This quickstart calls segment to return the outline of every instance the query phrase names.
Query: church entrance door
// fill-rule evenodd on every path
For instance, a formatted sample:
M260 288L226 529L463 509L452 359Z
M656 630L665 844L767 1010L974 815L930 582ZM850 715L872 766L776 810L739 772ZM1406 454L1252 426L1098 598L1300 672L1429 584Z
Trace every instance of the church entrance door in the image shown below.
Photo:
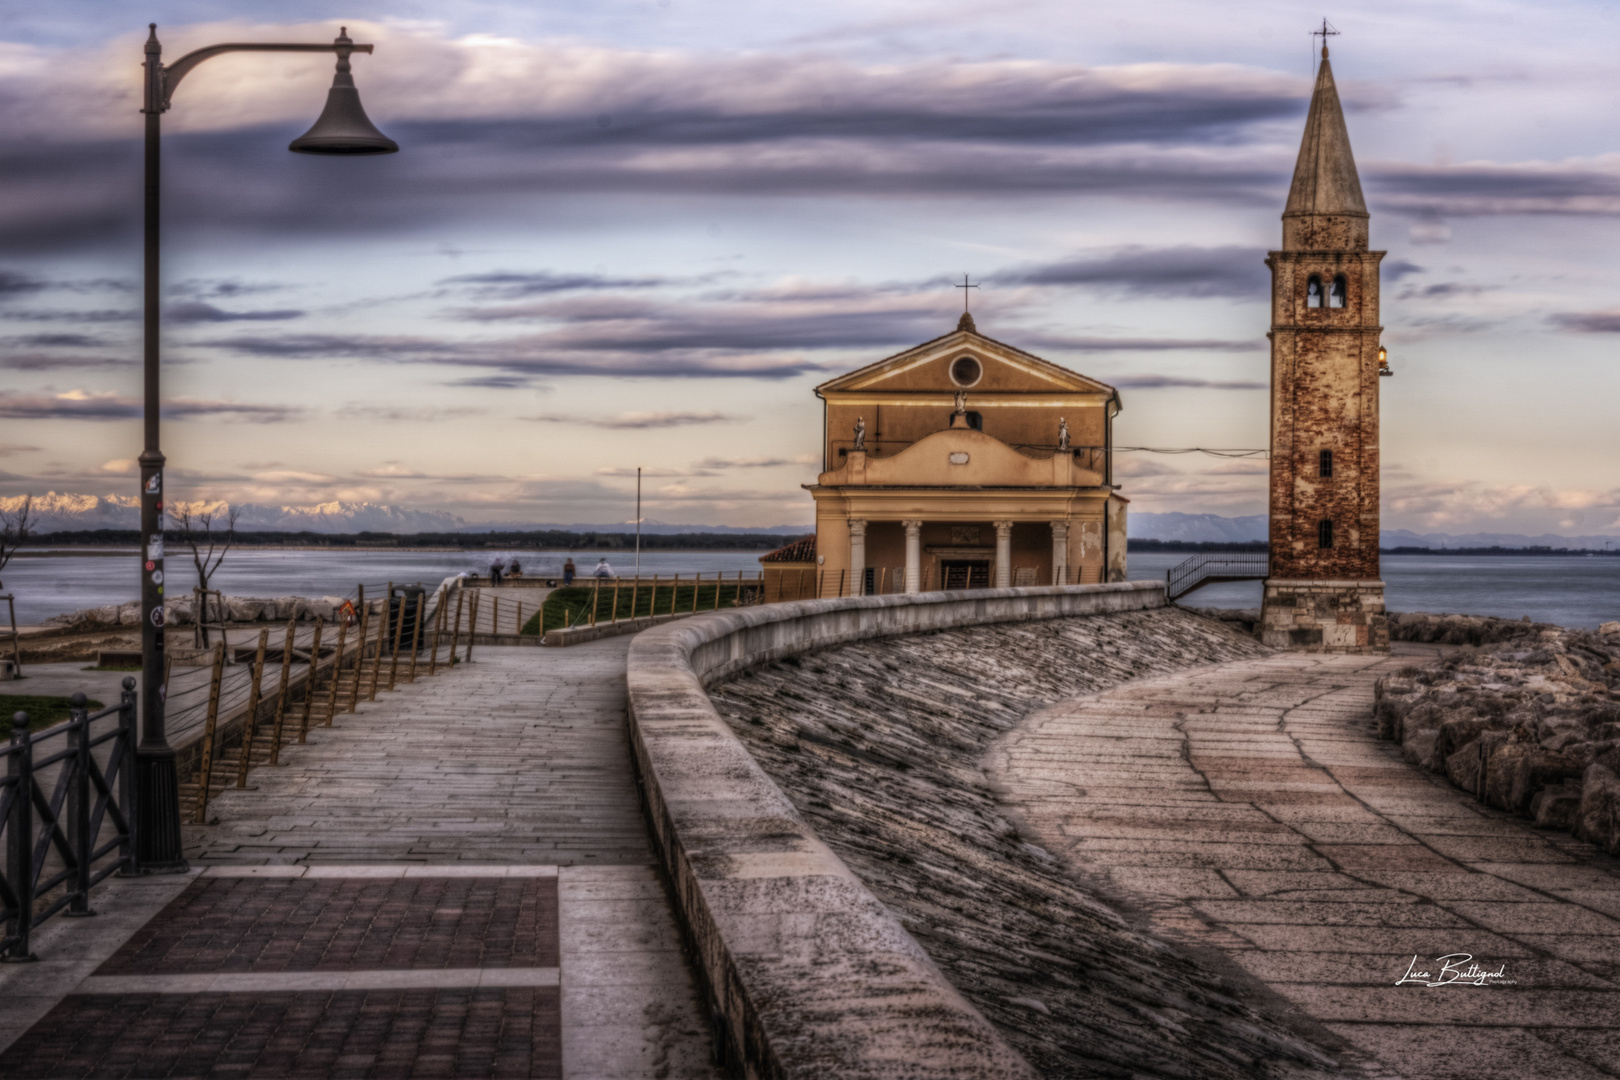
M946 560L941 562L942 589L963 589L988 588L990 584L990 563L986 560Z

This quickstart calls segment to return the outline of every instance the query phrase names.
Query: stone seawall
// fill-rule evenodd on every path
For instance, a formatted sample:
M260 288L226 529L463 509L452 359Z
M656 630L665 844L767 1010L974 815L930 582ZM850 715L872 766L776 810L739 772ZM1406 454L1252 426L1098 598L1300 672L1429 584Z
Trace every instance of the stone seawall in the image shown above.
M1249 661L1270 651L1225 627L1170 608L1042 622L950 629L785 657L710 689L716 706L764 769L785 791L816 833L893 912L954 984L1044 1076L1242 1078L1324 1075L1331 1062L1305 1040L1267 1019L1238 988L1165 944L1137 932L1086 888L1081 878L1033 839L979 763L998 738L1043 708L1140 678L1219 661ZM1046 773L1060 788L1068 758L1060 755ZM1141 832L1125 828L1112 843L1129 846ZM1136 773L1126 759L1118 783L1128 789Z
M806 601L703 615L645 632L632 644L627 671L632 746L657 847L674 883L677 905L712 993L719 1038L744 1074L774 1077L1032 1077L1036 1071L958 991L888 909L814 831L717 713L704 687L757 664L850 642L957 627L1046 620L1164 606L1162 582L1135 582L1110 585L863 597Z

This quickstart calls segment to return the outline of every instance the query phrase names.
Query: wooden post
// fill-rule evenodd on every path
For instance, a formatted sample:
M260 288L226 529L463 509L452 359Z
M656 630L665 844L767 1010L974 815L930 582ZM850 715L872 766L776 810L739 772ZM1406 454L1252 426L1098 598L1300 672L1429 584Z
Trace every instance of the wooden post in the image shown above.
M499 634L499 595L492 592L492 634Z
M290 620L287 626L281 663L277 701L272 731L269 764L278 765L281 742L292 655L295 638L296 620Z
M465 596L465 590L458 588L457 593L457 602L452 629L449 653L447 660L447 667L453 666L456 661L456 654L458 646L463 607Z
M336 713L341 671L346 641L347 621L339 618L339 634L331 667L327 706L323 726L331 727Z
M354 665L352 681L346 711L352 714L356 711L363 676L364 656L367 645L367 632L369 616L369 607L365 605L362 599L359 609L359 619L357 629L357 653ZM360 592L363 598L363 585Z
M211 677L208 703L201 749L201 758L198 768L198 792L195 824L205 824L212 768L213 748L217 721L224 660L224 641L216 645Z
M311 717L318 672L319 652L323 629L323 619L318 615L313 632L308 664L306 670L306 683L300 721L298 743L305 744Z
M678 601L678 591L680 576L678 572L674 577L672 585L672 596L669 614L672 616L676 613L676 608Z
M633 581L632 590L630 620L637 618L639 591L639 572Z
M846 569L841 569L839 575L838 588L835 595L838 597L844 597L844 590L846 573ZM851 595L853 595L853 578L851 578Z
M7 598L9 611L14 668L18 678L22 676L22 665L20 655L20 645L15 616L14 594L8 594Z
M523 616L523 605L521 600L516 601L517 607L516 617L515 621L516 625L515 634L521 636L524 625Z
M714 604L712 610L719 610L721 601L721 596L723 581L723 571L717 571Z
M403 638L402 632L405 619L405 603L406 595L402 590L400 598L399 612L395 620L389 680L387 690L392 691L395 687L399 664L399 652ZM392 592L389 599L392 604Z
M411 658L407 678L408 682L414 684L415 677L422 638L422 631L424 619L424 612L425 594L419 594L413 633Z
M611 600L612 608L610 622L615 625L618 620L618 602L620 590L620 581L615 577Z
M469 619L469 630L467 647L464 660L470 663L475 642L476 626L481 599L482 589L474 591L470 606Z
M650 620L656 613L656 596L658 588L659 575L655 574L652 585L652 589L649 600L649 610L648 615Z
M436 674L437 651L440 643L441 631L447 620L448 610L447 606L448 598L447 589L436 606L436 612L428 672L429 676Z
M378 614L374 653L367 693L367 701L375 701L388 625L386 601ZM391 593L392 583L388 584Z
M598 577L593 580L593 592L589 620L588 625L595 626L597 619L597 611L599 604L600 585L601 579Z
M238 789L244 788L247 774L250 766L250 753L256 729L261 697L261 685L267 648L269 629L265 628L261 631L251 679L250 696L242 740L236 783Z

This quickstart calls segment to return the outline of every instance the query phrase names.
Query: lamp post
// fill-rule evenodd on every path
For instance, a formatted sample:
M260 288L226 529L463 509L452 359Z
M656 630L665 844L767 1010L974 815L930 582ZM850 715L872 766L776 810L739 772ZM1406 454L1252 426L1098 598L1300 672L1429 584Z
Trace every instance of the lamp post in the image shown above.
M159 357L160 121L179 82L197 65L215 56L238 51L336 53L338 69L324 110L311 129L288 146L294 152L335 155L393 153L399 148L372 125L361 106L350 72L349 56L355 52L372 53L372 44L355 44L343 30L333 44L225 43L194 51L165 66L153 23L145 47L145 179L144 298L144 450L140 456L141 498L142 733L135 755L135 865L140 872L182 872L187 869L181 842L179 795L175 754L165 735L164 634L163 467L166 461L160 449L160 378Z

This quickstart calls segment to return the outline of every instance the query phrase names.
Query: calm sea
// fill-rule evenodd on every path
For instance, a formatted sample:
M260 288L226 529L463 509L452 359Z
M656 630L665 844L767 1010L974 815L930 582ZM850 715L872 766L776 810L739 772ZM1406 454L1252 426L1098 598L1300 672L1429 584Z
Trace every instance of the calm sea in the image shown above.
M1481 614L1517 618L1527 614L1538 621L1588 628L1620 617L1620 558L1417 556L1385 556L1382 565L1390 610ZM559 576L566 552L463 552L246 550L231 552L213 584L229 594L261 597L347 595L362 581L372 590L387 582L432 584L453 573L484 571L495 556L519 558L530 576ZM19 624L32 624L59 613L135 599L137 568L134 553L118 556L18 557L4 572L1 591L16 594ZM758 570L757 552L643 552L642 573L664 575ZM1187 597L1187 603L1218 607L1258 607L1261 593L1259 582L1212 585ZM1188 556L1177 553L1132 553L1129 574L1134 579L1158 577ZM169 558L170 587L187 592L195 582L188 560ZM606 552L612 567L625 575L634 569L634 558ZM595 565L599 552L574 552L572 556L583 574Z

